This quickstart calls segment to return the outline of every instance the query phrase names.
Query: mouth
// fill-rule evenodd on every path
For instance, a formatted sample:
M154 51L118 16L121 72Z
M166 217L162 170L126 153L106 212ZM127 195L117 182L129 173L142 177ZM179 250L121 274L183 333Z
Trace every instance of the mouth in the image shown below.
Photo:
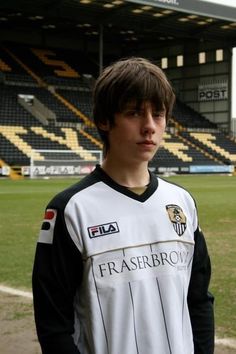
M144 151L147 152L152 153L154 153L152 152L156 150L156 143L155 145L154 141L150 140L144 140L146 141L142 141L137 144L138 145L140 150L144 152Z
M144 140L146 141L142 141L138 143L138 145L149 146L155 146L156 144L151 140Z

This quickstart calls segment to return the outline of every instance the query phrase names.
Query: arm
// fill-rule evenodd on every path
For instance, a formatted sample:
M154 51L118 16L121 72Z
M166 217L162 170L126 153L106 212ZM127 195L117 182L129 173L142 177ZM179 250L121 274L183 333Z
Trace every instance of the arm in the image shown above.
M33 283L34 309L35 315L35 320L38 337L42 350L42 354L50 354L54 353L61 354L80 354L75 344L72 336L74 332L74 308L73 306L75 293L81 281L82 273L82 261L81 254L75 246L69 235L65 225L63 213L55 210L54 218L49 213L49 219L45 218L40 235L36 250L32 279Z
M213 296L208 291L211 273L211 266L206 244L203 233L197 228L194 235L195 237L195 247L193 259L192 271L188 294L188 302L191 322L192 326L194 343L194 354L214 354L214 327Z

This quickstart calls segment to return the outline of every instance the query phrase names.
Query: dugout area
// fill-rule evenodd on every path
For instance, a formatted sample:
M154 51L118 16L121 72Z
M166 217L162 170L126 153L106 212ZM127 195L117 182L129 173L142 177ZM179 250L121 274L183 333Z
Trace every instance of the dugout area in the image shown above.
M27 0L10 0L0 5L0 79L1 101L0 115L1 171L11 171L12 175L22 175L22 168L30 165L30 157L34 149L67 150L101 150L101 143L91 120L91 90L93 82L102 67L119 58L134 55L144 56L154 61L164 69L176 92L177 99L170 125L166 133L163 145L149 167L160 173L170 172L179 173L232 173L236 164L235 128L232 118L231 106L232 84L232 49L236 44L236 8L208 3L204 1L184 0L129 1L81 0L64 0L60 1L36 0L31 6Z

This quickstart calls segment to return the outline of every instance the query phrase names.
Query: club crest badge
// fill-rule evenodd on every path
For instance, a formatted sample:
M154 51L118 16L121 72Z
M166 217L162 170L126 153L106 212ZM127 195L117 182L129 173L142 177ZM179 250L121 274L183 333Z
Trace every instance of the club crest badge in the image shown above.
M170 204L171 205L166 205L166 210L167 210L170 221L171 221L175 231L178 235L178 236L182 236L186 229L186 223L187 219L183 212L183 211L178 205Z

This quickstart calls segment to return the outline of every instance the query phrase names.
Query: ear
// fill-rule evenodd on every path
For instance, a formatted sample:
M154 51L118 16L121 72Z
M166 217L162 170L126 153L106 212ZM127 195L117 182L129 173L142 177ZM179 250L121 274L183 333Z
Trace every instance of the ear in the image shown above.
M110 127L110 126L109 122L103 122L105 123L100 123L98 124L98 128L103 131L107 131L105 132L109 131Z

